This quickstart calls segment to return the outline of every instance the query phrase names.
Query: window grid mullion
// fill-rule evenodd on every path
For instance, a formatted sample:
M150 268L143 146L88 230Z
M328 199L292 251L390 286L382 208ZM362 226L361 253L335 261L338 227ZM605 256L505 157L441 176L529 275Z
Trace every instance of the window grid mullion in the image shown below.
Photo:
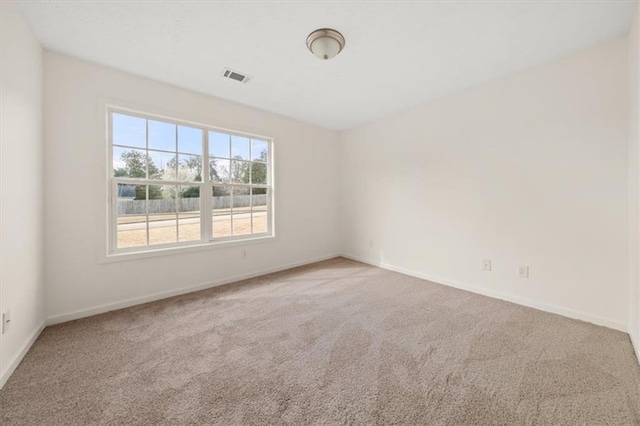
M178 206L179 191L181 190L181 186L174 186L175 193L174 195L174 199L175 215L174 213L176 230L175 232L176 242L180 242L179 235L179 204ZM180 180L179 171L180 167L179 167L178 144L178 126L176 123L174 132L175 148L174 156L175 160L175 168L174 172L176 177L176 180Z
M230 193L230 222L231 226L230 233L231 231L231 236L234 236L234 219L233 215L234 199L234 188L231 188Z
M250 234L254 234L253 229L254 228L253 223L253 189L251 186L249 189L249 216L250 230ZM253 138L249 138L249 183L253 185L253 164L251 160L253 159Z
M140 179L124 177L115 177L111 179L115 182L132 185L143 185L147 184L151 185L162 186L180 185L195 186L203 185L203 182L199 181L176 181L162 180L144 179Z
M145 185L145 214L146 220L145 224L146 232L146 246L150 246L150 239L149 232L150 234L149 225L149 185Z
M179 203L178 201L179 197L179 193L181 189L181 186L176 186L175 189L175 210L176 232L176 241L179 242L180 240L179 230L180 226L179 221Z
M118 248L117 246L118 224L118 210L117 189L117 185L113 180L114 169L113 166L113 113L108 110L107 117L107 128L108 156L109 154L108 163L108 169L112 178L110 182L108 194L110 198L110 212L111 216L108 220L109 239L108 242L108 252Z
M111 205L111 215L110 224L112 227L113 232L109 233L111 248L117 248L118 222L118 208L119 204L117 198L117 188L118 186L116 182L112 182L110 189Z
M145 204L146 226L146 246L148 247L150 244L149 216L149 186L147 183L145 186ZM149 120L145 119L145 147L146 169L146 176L149 181L149 126L148 121Z
M131 150L146 150L146 148L117 144L112 144L113 147L120 148L125 148ZM176 152L174 151L170 151L156 148L149 150L151 151L170 154L174 154ZM192 155L196 156L199 155L195 153L183 152L178 150L177 153L183 155Z
M212 213L212 189L213 187L210 182L210 164L208 134L208 130L203 130L203 136L202 140L203 150L202 172L201 170L203 185L200 189L201 228L201 241L206 242L212 240L212 222L213 218Z

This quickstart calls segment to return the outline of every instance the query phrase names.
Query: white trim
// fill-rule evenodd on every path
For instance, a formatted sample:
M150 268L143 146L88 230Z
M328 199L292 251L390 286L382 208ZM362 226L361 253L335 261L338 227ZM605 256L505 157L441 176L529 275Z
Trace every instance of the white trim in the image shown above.
M106 100L99 103L99 114L103 114L106 121L107 163L106 167L107 185L107 244L106 253L99 253L99 263L107 263L124 259L121 255L154 252L154 255L173 253L163 249L189 247L198 251L209 245L215 245L229 241L236 241L240 242L267 237L274 237L273 189L274 147L274 138L258 134L227 129L221 127L135 110ZM265 188L267 196L267 232L264 233L224 237L214 237L210 231L212 215L208 196L201 197L200 207L201 237L199 241L181 243L179 239L179 212L177 208L178 200L176 196L176 242L164 244L150 245L148 201L146 205L146 245L127 248L117 248L117 234L118 204L116 196L116 188L119 183L146 186L147 200L149 200L149 189L151 185L199 186L201 195L209 192L216 186L231 187L231 201L234 187L253 188ZM128 147L128 149L144 150L147 156L152 151L171 153L178 159L180 154L179 148L178 129L181 125L200 129L202 133L202 154L184 154L202 157L202 182L175 181L152 179L147 171L147 178L113 177L113 147L127 148L127 146L114 144L113 137L113 114L137 117L145 120L145 147ZM267 169L266 184L259 184L231 182L231 175L228 182L212 182L210 178L209 133L213 131L229 135L229 162L233 165L233 136L246 138L249 145L249 158L245 160L235 160L248 164L250 174L253 162L252 149L254 139L267 143L268 161L264 163ZM176 126L175 151L161 150L151 150L149 146L149 120L162 121ZM231 231L233 235L233 204L230 209ZM250 210L251 230L253 230L253 209ZM209 202L203 204L202 198Z
M149 295L101 305L90 308L50 317L45 320L47 326L83 318L111 311L125 308L141 304L211 288L235 282L293 268L335 258L341 256L337 254L328 255L282 265L277 267L264 269L250 273L238 275L214 281L207 282Z
M100 258L98 263L103 264L144 259L169 255L177 255L221 248L227 248L242 245L246 246L256 244L272 241L276 239L275 235L258 234L243 236L237 236L232 239L218 241L214 243L188 242L181 243L180 245L173 244L169 245L156 245L153 249L141 251L123 251Z
M264 139L263 133L265 129L247 126L247 122L222 120L217 116L214 120L220 125L216 126L205 125L212 120L209 115L200 113L186 115L181 111L163 108L126 99L99 96L95 104L96 130L95 140L99 142L104 154L104 160L101 165L101 173L105 180L105 185L100 187L100 196L112 203L111 190L111 179L110 175L112 156L109 140L109 119L108 109L115 106L119 109L128 113L140 111L145 111L145 115L153 115L156 120L166 117L171 117L188 125L204 127L214 127L225 132ZM109 247L113 246L110 221L112 216L110 204L105 210L103 203L97 203L94 213L101 226L97 228L95 251L95 258L97 263L104 264L126 260L135 260L135 256L127 254L127 258L114 257L108 258ZM222 242L213 246L200 246L178 247L178 251L171 252L162 250L155 251L147 256L136 254L138 259L169 254L179 254L219 247L228 247L236 243ZM276 129L269 130L271 142L269 147L270 151L271 171L270 180L272 200L276 195L275 184L275 169L276 165L274 152L280 135ZM276 204L271 201L270 210L271 216L268 221L270 227L271 239L276 238L275 219ZM267 239L260 238L251 241L252 244L268 240ZM247 244L251 242L239 239L238 244ZM105 189L106 193L101 192Z
M550 305L500 292L482 288L460 282L447 279L426 273L414 271L394 266L387 263L372 261L361 257L342 253L342 257L385 269L444 285L460 289L498 299L507 301L528 307L595 324L627 333L628 331L626 323L613 321L571 309Z
M9 365L0 378L0 389L2 389L13 373L30 349L45 328L45 322L43 321L36 329L21 349L13 358L10 362Z

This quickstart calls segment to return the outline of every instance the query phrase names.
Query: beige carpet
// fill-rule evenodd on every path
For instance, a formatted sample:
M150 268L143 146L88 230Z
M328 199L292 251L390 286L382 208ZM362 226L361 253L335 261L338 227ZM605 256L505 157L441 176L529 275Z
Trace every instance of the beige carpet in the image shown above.
M640 424L640 371L627 334L435 284L344 259L336 259L247 281L46 328L0 394L0 424L22 424L222 424Z

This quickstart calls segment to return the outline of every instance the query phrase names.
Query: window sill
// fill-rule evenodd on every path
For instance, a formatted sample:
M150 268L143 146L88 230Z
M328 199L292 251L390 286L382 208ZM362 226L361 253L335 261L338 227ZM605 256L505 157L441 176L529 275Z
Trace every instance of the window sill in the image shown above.
M237 240L221 241L217 242L196 244L183 246L162 248L139 251L112 253L102 257L98 263L104 264L145 259L170 255L178 255L204 251L213 249L228 248L245 245L249 245L268 242L275 239L275 235L268 235L252 238L246 238Z

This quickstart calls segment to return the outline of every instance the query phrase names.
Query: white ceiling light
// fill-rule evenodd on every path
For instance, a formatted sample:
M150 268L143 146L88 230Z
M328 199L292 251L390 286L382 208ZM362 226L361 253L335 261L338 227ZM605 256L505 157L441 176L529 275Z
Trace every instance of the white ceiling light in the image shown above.
M319 29L311 33L307 38L306 44L310 51L317 57L324 60L331 59L341 52L345 45L345 40L341 33L332 29L325 28L323 29Z

